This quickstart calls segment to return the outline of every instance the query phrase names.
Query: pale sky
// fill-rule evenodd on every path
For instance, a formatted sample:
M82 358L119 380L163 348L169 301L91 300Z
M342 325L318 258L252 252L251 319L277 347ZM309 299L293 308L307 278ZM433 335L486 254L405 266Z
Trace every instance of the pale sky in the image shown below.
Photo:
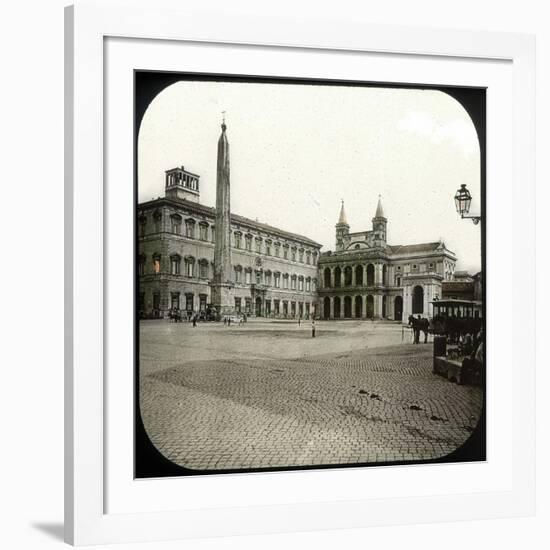
M471 213L479 213L480 181L480 150L474 126L464 108L449 95L439 91L312 85L184 81L169 86L155 98L144 115L138 142L138 188L139 202L164 195L164 170L181 165L200 176L201 204L215 206L217 140L220 134L221 112L225 110L231 162L231 209L235 213L309 237L324 245L322 251L333 250L340 203L343 198L351 232L370 230L380 193L388 222L388 244L395 245L437 241L440 237L458 256L457 268L475 272L481 269L481 229L468 220L461 220L456 212L453 197L460 184L466 183L473 197Z

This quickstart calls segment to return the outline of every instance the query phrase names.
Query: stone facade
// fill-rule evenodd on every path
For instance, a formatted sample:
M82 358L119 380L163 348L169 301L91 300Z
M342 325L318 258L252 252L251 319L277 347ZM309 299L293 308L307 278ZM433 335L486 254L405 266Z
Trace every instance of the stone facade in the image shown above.
M441 297L443 280L452 280L457 258L442 241L412 245L390 245L386 243L387 223L380 198L372 222L372 230L352 233L347 221L343 203L336 229L336 240L335 251L324 252L319 259L319 316L326 319L340 319L345 318L405 320L412 314L431 318L433 308L430 302Z
M165 317L171 308L197 312L204 311L212 301L211 286L214 270L215 229L216 209L189 200L165 197L142 203L138 207L138 236L139 309L143 317ZM235 310L253 315L281 318L307 318L314 314L318 295L317 266L321 245L308 238L279 229L232 213L230 217L232 289Z

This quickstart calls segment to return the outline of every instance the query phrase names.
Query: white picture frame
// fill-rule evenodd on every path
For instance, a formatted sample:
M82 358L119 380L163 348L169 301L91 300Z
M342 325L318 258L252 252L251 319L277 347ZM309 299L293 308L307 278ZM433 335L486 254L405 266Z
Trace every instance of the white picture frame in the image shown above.
M75 545L158 540L480 518L526 515L534 513L535 472L534 461L534 321L535 209L534 184L534 38L526 35L370 26L348 20L335 22L312 17L307 21L221 15L183 7L171 12L152 6L100 6L83 2L66 9L66 92L65 209L66 236L65 541ZM506 268L507 276L487 281L488 312L494 307L493 342L506 342L506 348L494 345L489 356L498 366L488 411L489 456L483 470L471 465L439 465L427 470L410 467L355 469L286 474L286 478L257 474L157 480L132 480L131 428L128 424L132 390L124 391L126 369L108 370L114 356L125 364L123 340L132 336L124 324L113 325L111 272L118 261L124 271L132 251L116 246L129 236L128 229L115 232L108 213L131 196L112 192L110 177L133 170L128 148L119 157L108 156L109 147L131 131L121 118L111 136L111 123L126 113L106 109L106 98L114 101L128 93L129 69L174 70L181 61L180 48L193 48L192 67L186 57L186 70L215 71L216 63L231 73L279 72L277 55L292 60L283 76L300 76L307 60L311 70L324 77L337 56L354 57L354 63L343 63L338 72L354 71L358 60L370 60L375 80L386 81L466 85L490 83L488 101L496 110L488 112L488 199L493 218L488 221L488 261L494 262L493 273ZM122 75L113 92L108 79L114 62L122 63L113 75ZM462 70L436 70L439 62L462 64ZM239 49L231 69L221 53ZM503 292L512 323L503 320ZM312 56L324 56L318 66L311 64ZM219 53L218 57L200 53L208 49ZM251 52L265 51L259 62ZM115 53L110 40L123 45ZM220 493L231 498L214 500ZM275 486L289 488L276 493ZM450 480L448 490L441 480Z

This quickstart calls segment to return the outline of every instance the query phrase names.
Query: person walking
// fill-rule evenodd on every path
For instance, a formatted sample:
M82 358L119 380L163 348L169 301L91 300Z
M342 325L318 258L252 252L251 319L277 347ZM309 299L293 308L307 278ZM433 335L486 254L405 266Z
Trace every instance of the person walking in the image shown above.
M312 319L312 338L315 338L316 336L316 332L315 321L316 320Z
M197 325L197 314L194 314L193 317L193 327L194 329Z

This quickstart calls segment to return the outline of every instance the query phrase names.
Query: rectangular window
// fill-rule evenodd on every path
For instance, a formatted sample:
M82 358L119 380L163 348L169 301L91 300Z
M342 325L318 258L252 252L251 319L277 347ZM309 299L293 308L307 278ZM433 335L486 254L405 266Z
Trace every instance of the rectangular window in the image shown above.
M171 261L171 274L174 275L179 275L180 273L180 259L178 258L172 258Z
M250 315L251 311L251 299L249 298L245 298L245 306L246 314L249 315Z
M202 224L200 226L200 238L202 241L206 241L207 239L207 232L208 228L206 225Z
M274 284L275 288L279 288L280 286L280 274L275 274L274 277Z
M291 316L294 317L296 316L296 302L292 301L294 302L291 302Z
M288 246L285 245L284 248L284 253L283 251L284 257L284 259L288 259Z
M206 262L201 262L200 267L200 278L208 278L208 263Z
M187 261L186 264L186 275L189 277L193 277L194 275L194 263L190 261Z
M258 285L262 283L262 273L261 271L257 271L255 276L256 284L258 284Z
M300 278L298 282L299 287L297 288L301 291L303 291L304 287L304 282L302 278Z
M179 311L180 305L180 293L178 292L173 292L175 293L171 293L171 309L178 309Z
M241 247L241 234L239 233L235 233L234 238L235 244L235 248L240 249Z
M251 251L252 243L252 239L250 236L246 236L246 245L245 243L246 249L247 251Z
M310 279L306 279L306 291L309 292L310 292L311 288L311 284Z
M262 244L260 239L256 239L256 251L257 253L261 253L262 250L261 246Z
M235 281L236 283L240 283L241 281L241 270L235 270Z
M317 282L314 278L314 280L312 280L312 290L314 293L317 289Z
M181 232L181 223L179 220L173 219L172 219L171 226L172 224L172 233L177 234L179 235Z
M304 251L301 249L299 252L299 262L302 263L303 263L304 259Z
M241 311L241 298L239 297L235 297L235 310L240 313Z
M288 314L288 301L284 300L286 301L283 301L283 313L286 317Z
M281 314L280 313L280 301L278 300L274 300L274 313L277 315Z
M186 222L186 237L189 238L193 239L194 237L194 224L190 222Z
M271 243L270 241L266 241L266 249L265 254L269 256L271 255Z
M283 277L283 287L284 289L288 289L288 275L284 276Z
M245 274L245 283L247 284L251 284L251 273L250 271L246 271Z
M275 257L279 257L280 255L280 246L279 244L275 244Z
M160 257L155 257L153 261L154 263L154 272L156 273L160 273Z
M296 261L296 250L294 247L291 251L291 259L292 261Z
M186 294L186 311L193 311L194 309L194 295L192 294Z
M311 253L312 252L308 251L306 253L306 264L311 264Z
M207 299L207 295L203 294L200 294L199 299L200 301L199 306L199 310L202 311L206 311Z
M291 282L291 290L296 290L296 277L294 277L296 276L292 277Z
M268 272L265 276L265 283L267 286L271 286L271 274L269 273Z

